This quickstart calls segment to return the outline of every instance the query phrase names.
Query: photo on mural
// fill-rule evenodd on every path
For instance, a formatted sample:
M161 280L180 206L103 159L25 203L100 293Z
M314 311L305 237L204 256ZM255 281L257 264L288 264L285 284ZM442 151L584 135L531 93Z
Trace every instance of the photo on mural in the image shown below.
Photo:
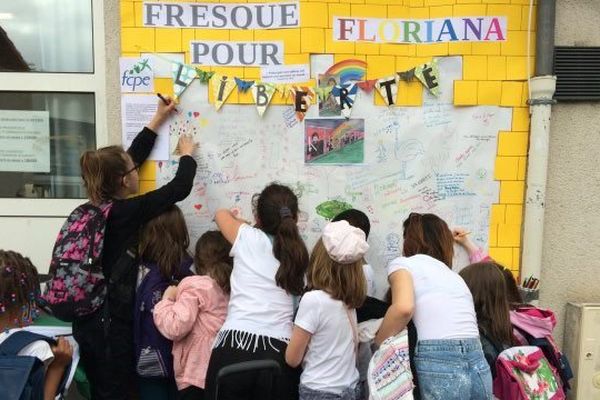
M365 132L364 119L307 119L305 122L305 162L309 164L361 164L364 160L364 140Z

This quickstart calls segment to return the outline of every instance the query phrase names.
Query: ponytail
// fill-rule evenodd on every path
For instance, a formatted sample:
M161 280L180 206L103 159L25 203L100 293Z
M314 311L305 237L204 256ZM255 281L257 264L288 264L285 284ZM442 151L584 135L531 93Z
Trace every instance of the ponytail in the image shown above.
M126 152L119 146L109 146L94 151L94 150L84 152L80 159L80 164L82 176L90 201L95 204L99 204L112 198L118 193L121 188L122 177L126 174L127 170Z
M277 285L293 295L298 295L302 294L304 287L304 277L308 264L309 257L307 249L299 233L295 220L289 216L282 219L274 239L273 248L273 255L280 261L280 266L275 277Z
M292 295L301 295L304 288L304 279L309 260L308 251L301 237L296 224L298 213L298 199L291 189L286 186L273 183L269 185L262 191L257 200L256 211L260 227L264 232L274 236L273 245L273 254L280 263L275 279L277 285Z

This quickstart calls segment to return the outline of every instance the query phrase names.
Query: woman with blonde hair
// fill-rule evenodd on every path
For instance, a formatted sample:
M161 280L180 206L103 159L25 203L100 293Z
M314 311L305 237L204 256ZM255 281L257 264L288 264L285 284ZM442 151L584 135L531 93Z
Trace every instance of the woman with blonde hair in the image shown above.
M300 400L356 400L360 398L359 372L356 367L358 341L356 308L361 306L366 296L367 287L363 269L363 257L369 247L366 241L365 234L361 229L352 226L346 221L331 222L324 228L322 237L315 246L311 255L307 274L308 292L304 294L300 302L291 339L286 351L286 363L295 368L302 362L303 369L299 390Z

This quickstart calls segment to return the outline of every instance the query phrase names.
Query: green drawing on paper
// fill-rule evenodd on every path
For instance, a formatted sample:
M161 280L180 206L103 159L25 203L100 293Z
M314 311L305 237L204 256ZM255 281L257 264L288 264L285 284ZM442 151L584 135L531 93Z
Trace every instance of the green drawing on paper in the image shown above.
M329 220L333 219L337 215L342 212L349 209L354 208L351 204L338 200L329 200L322 203L317 206L316 209L317 214Z

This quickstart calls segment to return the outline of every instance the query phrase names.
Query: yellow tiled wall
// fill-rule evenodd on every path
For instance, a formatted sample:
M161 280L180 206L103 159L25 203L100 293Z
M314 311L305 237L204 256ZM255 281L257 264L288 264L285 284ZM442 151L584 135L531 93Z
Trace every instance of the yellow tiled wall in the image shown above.
M121 39L123 56L137 56L142 52L184 52L186 62L190 62L189 41L193 39L218 40L280 40L284 42L285 64L307 64L311 54L327 53L334 54L335 62L351 58L364 60L368 63L367 79L389 75L431 60L432 56L463 55L463 79L454 83L454 105L459 106L494 105L513 108L512 130L499 133L497 158L495 164L495 177L500 183L499 203L492 206L489 255L518 273L520 259L521 231L529 130L527 74L527 30L530 0L301 0L301 27L297 29L259 30L227 30L144 28L142 22L142 1L121 0ZM506 16L508 23L507 41L486 43L390 44L336 42L332 40L332 26L333 16L392 18L412 18L416 19L467 16ZM422 106L422 84L415 82L400 82L398 106ZM260 75L259 68L253 67L205 68L248 79L257 79ZM141 172L141 190L146 191L155 188L155 169L153 164L144 166ZM171 79L155 79L155 91L172 95ZM236 90L228 99L229 103L253 103L250 94L238 94ZM530 71L533 71L533 55L535 51L535 6L532 19ZM263 2L266 0L203 0L200 2L242 3ZM274 103L285 101L275 96ZM376 97L377 103L383 105L382 99Z

